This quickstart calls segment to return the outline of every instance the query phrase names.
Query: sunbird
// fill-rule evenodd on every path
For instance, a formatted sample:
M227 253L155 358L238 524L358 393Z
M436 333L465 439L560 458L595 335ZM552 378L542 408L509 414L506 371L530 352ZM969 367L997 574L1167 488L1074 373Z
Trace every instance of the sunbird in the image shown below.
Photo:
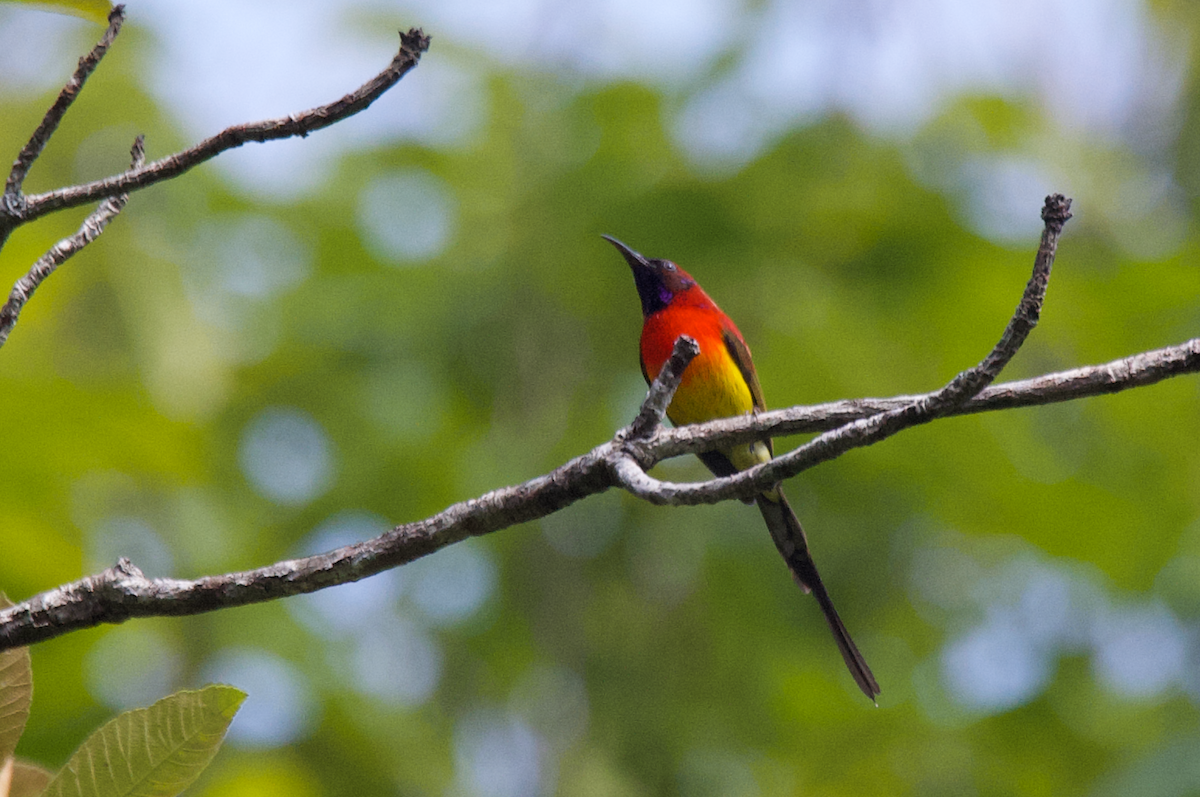
M666 413L676 427L765 410L765 402L749 349L737 327L687 272L669 260L647 258L610 235L602 236L619 250L632 270L643 313L640 352L641 371L648 384L659 374L679 337L687 334L699 344L700 352L688 366ZM803 527L791 508L779 483L754 497L777 548L800 587L817 599L846 665L860 689L872 700L881 692L875 678L839 616L814 564ZM771 459L774 453L770 438L700 453L699 458L718 477L729 476Z

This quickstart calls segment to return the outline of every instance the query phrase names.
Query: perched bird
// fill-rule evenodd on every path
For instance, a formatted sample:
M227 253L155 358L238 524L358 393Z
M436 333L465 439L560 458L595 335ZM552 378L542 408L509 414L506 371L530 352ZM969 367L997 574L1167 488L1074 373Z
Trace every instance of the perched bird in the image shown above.
M643 325L640 342L641 371L648 383L654 379L671 354L676 339L685 334L698 342L701 352L688 366L666 414L676 426L692 424L764 410L764 399L748 347L733 321L715 304L690 275L671 261L647 258L615 238L605 235L631 267L642 307ZM814 595L828 623L848 669L861 690L873 700L881 689L836 611L812 559L804 530L788 503L779 483L755 497L775 544L801 588ZM699 458L716 476L729 476L770 459L774 455L770 439L700 453Z

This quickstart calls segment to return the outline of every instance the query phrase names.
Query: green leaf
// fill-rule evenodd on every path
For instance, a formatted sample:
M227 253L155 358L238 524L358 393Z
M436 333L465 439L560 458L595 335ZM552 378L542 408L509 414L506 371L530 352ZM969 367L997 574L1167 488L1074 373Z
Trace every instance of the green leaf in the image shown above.
M53 12L72 15L101 23L106 23L108 15L112 8L111 3L107 0L9 0L21 4L37 6Z
M230 686L213 685L197 691L182 691L161 700L148 708L129 711L118 716L90 736L73 755L44 792L45 797L173 797L189 785L209 763L219 747L230 722L247 694Z
M13 764L12 780L8 797L35 797L42 794L52 778L52 773L37 765L17 759Z
M32 677L29 649L24 647L0 652L0 763L12 756L23 731L28 717L32 696ZM13 604L0 592L0 608L7 608Z

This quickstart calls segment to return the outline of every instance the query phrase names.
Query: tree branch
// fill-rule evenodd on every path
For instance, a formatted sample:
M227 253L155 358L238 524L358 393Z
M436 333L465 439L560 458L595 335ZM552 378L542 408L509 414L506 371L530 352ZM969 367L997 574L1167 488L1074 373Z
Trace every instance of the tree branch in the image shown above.
M53 638L70 631L107 623L118 623L134 617L188 615L286 597L358 580L411 561L453 543L549 515L589 495L605 491L615 484L611 471L612 453L619 444L614 441L603 445L541 477L457 504L423 521L398 526L378 538L299 560L285 561L251 571L207 577L192 581L148 578L124 557L112 569L51 590L0 613L0 651ZM661 417L687 365L699 351L693 340L681 338L643 403L637 419ZM636 423L618 433L618 438L629 436Z
M128 194L119 194L103 201L94 212L86 218L77 233L60 241L33 265L29 271L15 283L7 301L0 309L0 348L5 344L25 304L42 282L64 262L98 237L113 218L121 212L128 199ZM134 168L144 164L144 138L138 135L131 149L131 161Z
M608 443L524 484L503 488L452 506L428 519L398 526L380 537L304 559L285 561L254 570L192 580L148 578L127 560L121 559L115 567L39 595L0 613L0 651L54 638L68 632L105 623L119 623L134 617L189 615L287 597L358 580L411 561L456 542L549 515L589 495L607 490L612 484L608 459L614 444Z
M108 196L137 190L177 176L225 151L252 141L259 142L305 136L364 110L417 65L421 56L429 47L430 39L418 28L401 34L401 47L388 67L356 90L331 103L286 117L232 126L186 150L105 179L23 198L17 207L8 211L10 228L25 223L57 210L82 205ZM6 222L0 218L0 233Z
M577 501L618 485L617 473L632 468L647 479L624 441L612 440L538 478L453 505L428 519L398 526L378 538L303 559L284 561L259 569L192 580L147 578L125 559L112 569L45 592L0 613L0 650L52 639L76 630L138 617L188 615L277 599L354 581L411 561L471 536L479 536L549 515ZM1200 371L1200 337L1176 347L1135 355L1121 360L996 386L947 414L970 414L1084 398L1145 386L1167 378ZM658 432L650 441L640 441L635 455L655 460L773 433L825 428L834 417L863 418L885 409L909 406L925 396L901 396L884 399L864 399L791 409Z
M1058 215L1050 214L1033 275L1018 308L996 347L978 366L963 372L942 389L927 395L847 401L805 408L801 407L668 430L660 427L662 413L694 352L693 343L683 337L652 386L634 422L609 441L542 476L452 506L427 519L401 525L376 538L303 559L284 561L254 570L189 580L149 578L125 558L104 572L51 590L0 612L0 650L55 638L71 631L137 617L189 615L286 597L354 581L414 560L453 543L547 516L587 496L620 486L657 503L713 502L743 495L761 485L938 417L1037 405L1122 391L1200 370L1200 339L1107 363L985 388L1017 350L1038 320L1058 233L1067 217L1065 201ZM674 485L653 479L643 470L666 457L766 436L833 428L829 432L777 460L734 477L692 485Z
M1149 386L1173 377L1200 372L1200 337L1179 344L1145 352L1105 363L1052 373L1033 378L989 386L973 398L946 412L944 416L967 415L990 411L1047 405ZM857 420L912 404L933 394L863 398L781 409L672 429L660 428L642 442L640 449L648 460L654 462L723 445L743 443L756 439L827 431Z
M682 378L683 373L692 360L700 353L699 344L692 338L685 335L676 340L671 355L652 384L637 416L624 433L618 433L618 439L631 440L643 439L653 434L660 428L667 409Z
M16 159L8 178L0 205L6 215L19 215L22 184L29 170L52 136L68 109L80 93L86 80L96 68L119 32L125 19L124 6L119 4L113 7L108 16L108 27L102 37L89 54L81 58L76 69L39 125Z
M0 347L7 341L22 309L39 285L62 263L100 235L127 202L128 193L174 177L227 150L251 141L264 141L301 136L326 127L365 109L415 66L431 41L419 28L400 34L401 46L389 66L358 89L329 104L283 118L232 126L191 148L146 165L143 138L138 136L131 168L121 175L28 197L20 191L29 170L44 149L70 107L120 31L125 16L122 4L112 9L107 30L89 54L80 59L78 66L15 161L0 200L0 250L14 229L51 212L103 199L101 206L87 218L76 234L59 242L16 282L5 305L0 309Z

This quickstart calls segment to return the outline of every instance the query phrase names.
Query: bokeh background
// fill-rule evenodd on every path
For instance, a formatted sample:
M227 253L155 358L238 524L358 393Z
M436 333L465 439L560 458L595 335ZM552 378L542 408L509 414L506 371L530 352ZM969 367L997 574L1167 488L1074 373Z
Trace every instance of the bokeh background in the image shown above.
M187 577L252 567L354 541L499 486L527 480L602 442L633 416L644 390L635 355L641 314L627 268L600 233L685 265L741 325L772 406L931 390L988 351L1016 303L1032 262L1046 192L1075 197L1042 324L1004 377L1016 379L1191 339L1200 331L1200 91L1194 6L1168 0L830 0L265 2L130 0L127 27L27 181L32 193L121 171L135 133L158 158L231 124L293 112L341 96L389 62L401 27L422 26L434 41L419 67L366 113L302 141L246 146L169 183L136 194L107 233L42 287L0 355L0 588L18 600L131 556L148 574ZM855 690L816 608L790 581L752 507L656 508L610 492L547 519L454 546L394 572L309 597L182 620L142 621L75 634L34 648L35 702L21 752L52 767L112 713L206 681L229 681L251 694L195 795L724 795L1185 795L1200 789L1200 380L1190 376L1123 395L934 423L807 473L788 484L834 598L884 688L876 709ZM0 143L12 159L100 26L7 4L0 7ZM0 258L6 286L86 214L82 208L18 230ZM660 465L664 478L703 478L692 458Z

